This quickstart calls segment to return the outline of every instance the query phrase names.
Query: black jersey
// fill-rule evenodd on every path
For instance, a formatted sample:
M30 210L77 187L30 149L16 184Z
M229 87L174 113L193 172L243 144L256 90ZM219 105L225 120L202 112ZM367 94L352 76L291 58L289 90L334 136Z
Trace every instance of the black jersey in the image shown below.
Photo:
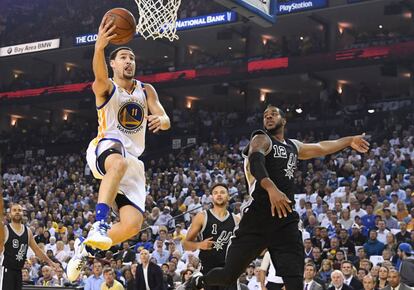
M23 226L23 232L19 235L14 231L10 225L7 225L8 235L6 242L5 240L4 248L3 257L1 265L8 269L17 270L21 270L24 266L25 261L27 257L28 243L29 239L28 234L28 230L26 226Z
M225 258L228 244L233 234L234 229L236 225L235 218L233 214L229 213L222 219L215 216L212 210L205 210L205 219L204 224L199 236L200 240L203 240L208 238L213 237L214 244L212 250L200 250L199 257L203 266L203 272L208 271L213 268L223 266L225 263Z
M290 200L294 203L294 175L297 167L299 142L295 140L285 139L285 142L280 142L262 130L253 131L252 137L259 134L263 134L268 135L271 141L271 145L266 152L265 157L265 166L269 175L269 177L281 191L285 193ZM247 181L249 192L254 199L259 203L269 205L266 209L270 209L270 201L267 193L255 179L250 172L250 169L248 157L248 145L243 152L245 173Z

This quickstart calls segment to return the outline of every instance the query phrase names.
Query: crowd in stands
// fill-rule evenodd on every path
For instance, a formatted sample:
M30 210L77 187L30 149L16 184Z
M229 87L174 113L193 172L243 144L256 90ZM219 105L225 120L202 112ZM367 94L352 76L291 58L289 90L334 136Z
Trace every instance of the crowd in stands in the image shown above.
M101 17L110 9L118 7L122 7L132 12L138 18L138 9L134 0L128 1L100 1L94 0L86 1L76 0L70 1L62 0L54 1L48 0L30 1L26 0L17 2L10 0L5 0L0 4L3 12L0 16L0 33L2 37L0 41L0 46L4 46L56 38L73 37L81 34L90 33L96 31L101 21ZM222 7L212 1L192 0L182 0L178 14L179 18L193 17L198 15L222 11ZM48 15L56 15L49 19Z
M77 35L95 32L105 12L114 7L125 7L136 14L137 8L134 0L128 1L66 1L62 0L56 1L47 0L18 2L9 0L5 0L0 4L3 12L0 16L0 46L5 46L54 38L72 38ZM268 39L261 45L250 51L243 48L239 51L226 49L217 53L196 48L178 63L175 58L164 58L157 56L146 56L139 60L138 74L148 74L188 68L198 68L233 64L250 59L286 56L304 56L328 51L328 43L332 42L323 30L302 35L295 35L288 32L284 35ZM391 30L387 27L371 29L361 27L357 29L343 28L342 32L337 34L336 45L333 49L361 48L371 46L378 46L413 40L414 30L412 25L405 25ZM73 67L70 71L56 74L51 74L47 77L33 74L19 75L10 82L0 84L0 91L10 91L28 88L85 82L89 82L94 78L90 68ZM179 18L183 18L221 11L227 9L212 1L190 0L183 0L178 14ZM247 35L239 35L233 34L233 38L251 37ZM64 65L57 69L65 70ZM47 15L57 16L49 19Z
M349 284L354 277L355 290L363 289L361 285L371 279L379 289L388 284L392 286L394 274L406 284L413 287L414 255L412 248L414 244L414 126L408 116L391 116L383 121L389 125L383 128L386 138L371 140L370 152L363 155L349 149L323 158L300 162L295 176L296 210L300 215L307 267L311 267L305 273L306 281L313 279L325 287L343 282ZM199 132L216 132L214 139L209 136L208 141L177 152L166 152L159 158L146 160L147 191L145 219L141 233L134 239L97 255L95 259L90 259L77 283L88 289L101 289L96 285L118 283L127 289L134 289L135 273L143 248L149 251L151 261L160 266L163 272L165 289L176 289L201 267L198 252L185 252L180 242L185 236L192 217L198 212L209 207L211 200L209 189L212 184L222 181L228 185L231 198L229 210L240 215L240 205L248 199L240 151L249 143L247 138L225 138L219 134L220 128L241 116L228 116L218 113L202 120L211 120L211 124L193 124L208 127ZM74 251L74 241L77 237L86 235L94 220L94 212L99 184L92 176L83 154L71 153L57 156L41 155L23 157L24 161L3 163L0 186L0 192L7 204L19 203L24 207L25 215L23 222L34 232L35 239L51 259L62 265L61 269L54 270L44 265L30 252L23 271L24 283L49 286L62 286L68 283L64 270ZM262 261L258 258L246 270L240 281L250 289L258 289ZM343 129L327 134L316 134L312 132L301 132L293 136L305 142L313 142L323 139L333 139L343 135ZM173 125L185 124L190 117L185 113L177 111L174 115ZM47 142L49 134L39 137ZM117 216L113 215L110 221L117 221ZM14 136L16 141L23 136Z

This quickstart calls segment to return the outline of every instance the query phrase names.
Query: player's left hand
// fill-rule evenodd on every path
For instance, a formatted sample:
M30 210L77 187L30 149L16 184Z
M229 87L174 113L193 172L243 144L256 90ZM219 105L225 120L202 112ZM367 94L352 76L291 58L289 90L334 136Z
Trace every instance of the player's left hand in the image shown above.
M357 135L353 137L351 143L351 147L360 153L364 153L368 152L370 144L369 143L369 142L364 139L365 135L365 133L361 134L363 135Z
M154 115L149 115L146 117L148 121L148 126L149 130L153 132L154 133L158 132L161 128L161 121L160 116Z
M49 261L48 264L51 268L52 267L53 270L56 271L60 269L61 267L61 265L52 261Z

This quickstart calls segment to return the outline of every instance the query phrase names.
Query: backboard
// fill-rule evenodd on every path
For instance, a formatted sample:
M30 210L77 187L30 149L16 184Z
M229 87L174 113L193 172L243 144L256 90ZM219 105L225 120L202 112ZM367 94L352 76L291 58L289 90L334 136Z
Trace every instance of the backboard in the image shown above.
M247 18L261 26L266 27L272 26L276 20L276 0L215 0L215 2L219 3L242 15Z

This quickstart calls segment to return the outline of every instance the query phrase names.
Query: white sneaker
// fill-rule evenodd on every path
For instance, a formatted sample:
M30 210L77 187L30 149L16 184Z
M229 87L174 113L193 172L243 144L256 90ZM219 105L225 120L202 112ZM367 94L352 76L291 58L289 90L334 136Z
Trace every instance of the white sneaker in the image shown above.
M112 240L107 234L108 229L110 228L108 224L104 222L96 221L92 226L90 230L87 238L85 239L84 244L91 247L93 249L108 250L112 245Z
M72 283L77 280L83 267L85 264L85 258L89 256L89 254L86 250L84 243L84 239L85 238L81 237L75 240L74 247L74 254L73 256L67 265L67 269L66 269L68 280Z

